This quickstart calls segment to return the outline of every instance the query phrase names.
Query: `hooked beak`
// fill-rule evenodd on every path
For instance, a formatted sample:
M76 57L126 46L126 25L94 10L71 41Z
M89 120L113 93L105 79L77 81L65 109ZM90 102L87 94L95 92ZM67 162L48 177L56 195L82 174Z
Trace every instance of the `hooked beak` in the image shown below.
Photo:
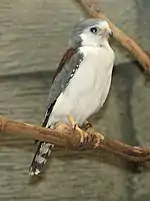
M109 28L105 28L103 33L103 37L104 36L112 37L113 35L113 33L111 29Z

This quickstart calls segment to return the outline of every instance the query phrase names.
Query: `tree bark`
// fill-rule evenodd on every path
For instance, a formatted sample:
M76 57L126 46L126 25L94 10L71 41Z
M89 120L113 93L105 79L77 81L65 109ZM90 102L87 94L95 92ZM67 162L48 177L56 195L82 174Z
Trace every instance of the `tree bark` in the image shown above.
M55 146L62 147L70 149L87 150L95 150L105 152L107 152L114 155L121 156L121 157L131 161L140 162L149 161L150 159L150 149L147 148L133 147L122 142L117 141L104 138L104 141L100 142L98 146L95 149L95 144L100 134L92 130L87 131L88 137L88 141L81 145L80 142L80 135L77 131L73 132L72 127L65 124L60 123L55 125L54 129L49 129L25 123L14 121L1 116L0 119L0 133L1 135L10 134L14 134L23 135L33 139L49 142L54 144Z

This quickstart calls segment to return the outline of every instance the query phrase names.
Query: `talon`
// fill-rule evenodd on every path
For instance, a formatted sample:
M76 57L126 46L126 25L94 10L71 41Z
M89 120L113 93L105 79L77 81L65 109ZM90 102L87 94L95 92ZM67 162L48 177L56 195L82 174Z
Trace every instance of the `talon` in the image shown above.
M85 132L80 128L79 127L75 121L74 120L73 116L69 115L67 117L73 129L73 133L74 133L76 129L80 135L80 143L82 144L87 141L88 134Z
M82 130L77 126L76 125L76 130L79 132L80 136L80 143L83 144L85 142L87 142L88 134Z
M95 133L94 135L95 139L96 143L95 141L94 148L97 148L102 141L104 141L104 136L103 135L99 133Z
M73 129L73 134L74 134L77 126L76 122L72 127Z

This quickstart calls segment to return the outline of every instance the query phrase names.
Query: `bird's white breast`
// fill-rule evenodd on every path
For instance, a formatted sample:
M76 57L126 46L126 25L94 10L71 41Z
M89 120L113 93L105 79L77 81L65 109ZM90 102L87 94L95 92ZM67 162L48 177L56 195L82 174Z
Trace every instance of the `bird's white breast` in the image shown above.
M81 47L79 52L83 53L84 57L83 61L81 62L80 66L73 77L70 81L67 87L63 93L59 96L51 114L48 125L61 121L67 122L66 116L70 114L74 117L75 121L81 126L85 120L91 115L99 110L102 106L105 101L108 94L111 82L111 78L114 61L114 53L111 48L105 49L107 48L94 47L88 46L90 47Z

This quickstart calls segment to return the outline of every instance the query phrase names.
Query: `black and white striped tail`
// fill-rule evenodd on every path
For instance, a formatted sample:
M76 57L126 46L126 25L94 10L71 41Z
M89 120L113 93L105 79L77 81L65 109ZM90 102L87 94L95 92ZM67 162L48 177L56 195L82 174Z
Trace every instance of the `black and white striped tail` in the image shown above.
M33 159L32 163L29 170L29 174L32 175L30 176L37 175L42 171L43 167L47 161L48 158L51 153L51 151L54 146L53 144L48 143L44 142L40 142L35 155Z

